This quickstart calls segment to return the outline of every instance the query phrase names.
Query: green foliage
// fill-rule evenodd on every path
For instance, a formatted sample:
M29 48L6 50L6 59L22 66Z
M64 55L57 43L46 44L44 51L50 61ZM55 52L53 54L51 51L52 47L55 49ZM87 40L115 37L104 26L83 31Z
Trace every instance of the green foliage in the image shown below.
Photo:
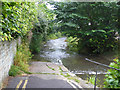
M47 36L45 37L43 33L39 32L41 30L37 28L33 30L33 34L32 39L30 45L30 49L32 53L39 53L42 48L40 47L42 47L45 40L46 37L46 40L56 39L62 37L62 34L59 32L55 33L51 33ZM38 29L37 31L35 30Z
M22 73L18 66L12 65L9 71L9 76L14 76L22 74Z
M14 59L14 65L12 65L10 71L9 69L9 74L10 76L14 76L19 75L23 73L31 74L28 70L29 65L28 64L29 61L32 57L32 55L30 51L27 43L22 43L22 45L20 46L18 46L15 58Z
M106 77L104 84L105 84L105 88L120 88L120 71L114 70L115 69L110 69L106 72L108 73L104 76ZM110 63L110 65L108 66L118 69L120 69L120 60L116 58L115 60L114 58L114 62Z
M85 48L87 48L89 53L103 53L103 52L116 49L116 43L115 36L115 32L118 32L119 30L117 26L118 22L118 12L119 4L118 6L116 2L53 2L49 4L51 4L54 5L55 9L53 12L56 14L56 20L60 27L60 30L63 31L70 36L76 36L79 38L80 38L78 42L79 42L78 49L79 47L79 51L81 51ZM107 18L106 16L107 14Z
M32 57L32 55L29 49L29 45L27 43L23 43L20 47L19 45L18 47L15 58L14 59L14 65L18 67L19 67L20 70L24 72L27 72L28 71L28 67L29 67L28 63Z
M95 77L97 76L94 75L92 76L88 77L90 76L87 77L87 81L94 85L95 85ZM97 78L97 85L100 81L99 78L98 80Z
M67 45L69 49L69 50L77 52L78 50L78 44L79 38L70 36L71 37L68 37L66 41L68 42L68 45Z
M73 80L78 83L81 81L77 78L79 77L69 75L67 72L67 74L63 74L61 71L61 75L62 75L69 80Z
M47 37L48 40L55 39L59 38L53 33L54 34L49 34Z
M34 33L32 37L32 39L30 45L30 49L32 53L39 53L40 52L43 41L43 37L42 34L38 34Z
M36 10L36 6L34 2L2 2L2 20L0 20L0 22L2 25L2 31L0 31L0 42L2 39L2 41L6 40L10 40L14 38L17 38L18 36L22 36L21 37L27 34L27 32L33 28L33 24L36 20L37 22L36 14L37 16Z
M46 38L52 38L50 37L55 38L56 38L56 36L52 36L52 34L50 34L52 31L52 27L53 23L51 23L51 20L53 20L54 14L52 14L45 4L41 2L37 2L39 3L37 8L38 16L37 14L38 20L38 21L34 26L33 31L32 29L33 34L32 39L30 45L30 49L32 52L33 53L39 53L41 49L42 43L48 39Z
M55 71L55 69L46 64L47 67L52 70Z
M58 31L58 32L55 33L55 34L58 38L62 37L62 33Z
M52 39L56 39L62 37L62 36L61 32L57 32L55 33L50 33L47 37L48 40Z
M48 9L45 3L41 2L39 2L39 4L37 8L38 14L38 21L40 21L36 24L35 28L38 28L38 31L42 34L44 34L44 38L46 38L49 33L53 33L53 31L54 21L53 23L54 17L55 15Z
M86 35L82 36L86 38L81 38L79 42L80 47L84 41L84 46L81 48L85 47L89 47L89 51L93 53L102 53L106 51L115 50L117 46L117 40L115 40L114 36L115 38L115 36L112 31L113 30L109 30L113 33L106 32L105 30L92 30L92 32L83 33Z

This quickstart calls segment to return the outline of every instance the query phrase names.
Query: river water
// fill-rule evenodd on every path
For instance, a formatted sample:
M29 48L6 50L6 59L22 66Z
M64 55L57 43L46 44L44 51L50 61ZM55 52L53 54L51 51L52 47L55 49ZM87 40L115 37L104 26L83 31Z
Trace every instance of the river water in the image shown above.
M47 61L52 62L58 64L62 64L68 68L69 70L70 71L83 78L84 79L86 79L88 74L95 74L95 71L97 71L100 76L100 80L102 78L103 80L104 75L107 70L108 69L102 66L97 65L88 61L86 61L86 57L87 58L94 61L108 65L109 65L112 60L111 58L106 58L102 56L98 56L82 55L78 54L74 52L71 52L66 49L67 47L67 42L65 42L66 38L67 37L61 37L63 38L54 39L56 40L51 40L47 41L47 43L43 46L43 50L38 54L34 56L34 59L41 61Z

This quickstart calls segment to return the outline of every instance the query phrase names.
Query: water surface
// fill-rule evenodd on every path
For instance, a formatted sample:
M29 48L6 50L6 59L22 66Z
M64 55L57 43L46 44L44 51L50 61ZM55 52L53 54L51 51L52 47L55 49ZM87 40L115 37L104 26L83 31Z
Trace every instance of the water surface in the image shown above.
M82 55L72 52L74 53L70 53L66 48L67 48L67 42L65 42L66 38L67 37L61 37L63 38L54 39L56 40L51 40L47 41L47 42L44 46L43 50L38 54L34 56L34 60L35 59L42 61L47 61L52 62L58 64L62 64L67 67L70 71L80 76L80 75L83 76L85 76L82 74L95 74L96 70L97 71L99 72L97 73L102 75L105 74L105 73L107 70L108 69L102 66L97 65L88 61L87 62L85 58L87 58L97 62L102 63L108 65L109 65L112 59L108 58L110 57L106 58L100 55L98 56Z

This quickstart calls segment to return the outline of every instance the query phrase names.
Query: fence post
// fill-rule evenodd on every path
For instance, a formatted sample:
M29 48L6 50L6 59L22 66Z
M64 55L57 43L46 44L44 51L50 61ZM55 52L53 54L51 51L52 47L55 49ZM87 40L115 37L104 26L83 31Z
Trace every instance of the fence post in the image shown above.
M96 69L96 73L94 86L94 90L96 90L97 80L97 71Z

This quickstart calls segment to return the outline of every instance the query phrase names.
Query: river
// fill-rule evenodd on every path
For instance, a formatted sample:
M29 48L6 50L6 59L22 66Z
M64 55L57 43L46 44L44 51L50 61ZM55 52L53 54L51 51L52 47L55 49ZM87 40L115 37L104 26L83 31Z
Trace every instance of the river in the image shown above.
M65 42L66 38L67 37L61 37L63 38L54 39L56 40L51 40L47 41L47 42L44 46L43 51L42 49L40 53L35 55L34 58L35 60L44 61L52 62L58 64L62 64L68 68L69 70L70 71L75 74L84 79L86 79L88 75L94 75L97 70L99 78L99 79L103 79L100 81L103 81L104 75L107 70L108 69L102 66L100 66L88 61L86 61L86 57L87 58L94 61L108 65L109 65L112 60L110 56L107 56L105 57L101 55L94 56L88 55L84 55L78 54L74 52L71 52L66 49L67 45L67 42ZM106 58L107 57L109 58Z

